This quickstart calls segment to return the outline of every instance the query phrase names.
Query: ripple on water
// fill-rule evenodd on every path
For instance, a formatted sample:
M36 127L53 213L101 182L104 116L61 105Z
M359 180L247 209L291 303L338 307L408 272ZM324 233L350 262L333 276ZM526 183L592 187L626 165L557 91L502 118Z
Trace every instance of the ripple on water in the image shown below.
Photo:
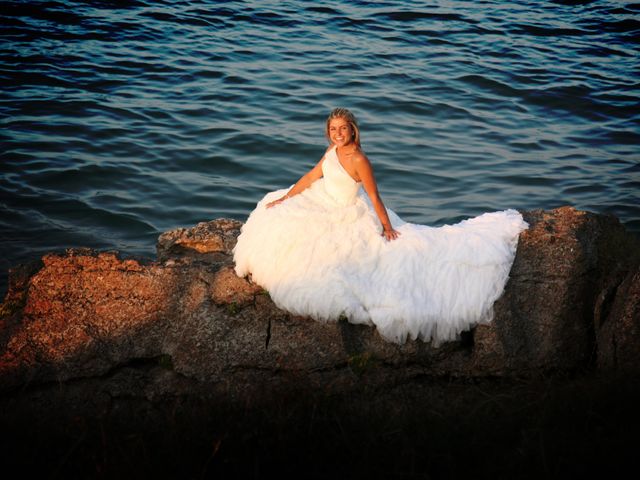
M327 112L338 104L352 108L361 120L363 145L372 162L386 203L411 221L435 225L454 222L493 208L551 208L567 204L618 215L629 229L640 234L639 136L637 47L638 5L611 1L591 2L504 3L499 1L438 3L418 1L403 5L375 2L195 2L82 3L61 0L41 3L6 2L0 14L0 122L2 126L0 225L7 266L47 250L76 245L116 248L154 256L155 237L160 231L218 217L244 218L266 191L291 184L320 158L326 145L323 129Z

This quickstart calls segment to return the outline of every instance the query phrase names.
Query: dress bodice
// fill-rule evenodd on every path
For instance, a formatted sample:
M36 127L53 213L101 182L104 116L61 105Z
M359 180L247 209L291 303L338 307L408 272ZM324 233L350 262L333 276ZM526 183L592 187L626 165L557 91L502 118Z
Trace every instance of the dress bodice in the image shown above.
M354 180L339 162L335 146L328 151L323 162L322 166L325 188L327 192L335 201L341 205L347 205L352 204L355 200L361 183Z

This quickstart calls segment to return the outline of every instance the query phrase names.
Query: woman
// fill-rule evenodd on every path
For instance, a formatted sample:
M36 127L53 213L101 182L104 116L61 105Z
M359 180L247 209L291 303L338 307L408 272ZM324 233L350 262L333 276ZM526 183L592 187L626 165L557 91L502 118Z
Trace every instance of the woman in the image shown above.
M378 192L371 164L360 148L359 131L355 117L349 110L342 108L337 108L332 111L327 120L325 134L330 143L325 155L334 148L340 164L349 175L357 183L361 183L373 204L375 211L379 218L383 229L382 235L388 240L394 240L400 233L392 228L386 209ZM282 197L267 204L268 209L293 196L302 192L314 182L323 176L322 165L324 160L324 156L316 166L305 175Z
M336 108L328 117L325 132L330 144L321 160L291 188L268 193L259 203L243 226L234 251L237 276L251 275L252 280L267 289L277 306L295 314L309 316L320 321L335 321L343 315L352 323L375 325L384 339L398 343L417 338L438 343L458 338L461 331L491 320L493 304L503 291L515 253L519 233L528 227L516 210L488 213L453 225L434 228L405 222L392 211L386 209L380 197L370 162L360 148L360 134L355 117L348 109Z

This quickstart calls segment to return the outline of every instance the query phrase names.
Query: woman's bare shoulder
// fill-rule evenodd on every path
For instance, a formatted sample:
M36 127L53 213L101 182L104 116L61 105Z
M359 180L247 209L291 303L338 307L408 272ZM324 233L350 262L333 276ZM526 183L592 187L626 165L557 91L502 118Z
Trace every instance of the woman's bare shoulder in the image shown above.
M357 148L353 153L351 159L355 164L368 164L370 163L368 158L364 152L359 148Z

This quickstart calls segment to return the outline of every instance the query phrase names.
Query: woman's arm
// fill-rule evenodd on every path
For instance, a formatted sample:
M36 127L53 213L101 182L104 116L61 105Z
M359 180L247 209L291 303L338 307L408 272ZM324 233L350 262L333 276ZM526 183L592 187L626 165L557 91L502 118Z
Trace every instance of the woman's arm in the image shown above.
M367 157L362 152L358 151L354 153L353 164L356 170L357 175L362 182L363 186L371 201L375 211L382 225L383 229L382 235L388 240L396 239L401 233L393 229L385 207L379 194L372 167Z
M321 160L309 171L299 179L297 183L283 196L278 199L267 204L266 207L270 208L295 195L300 193L310 186L314 182L323 176L322 169L322 164L324 160L324 155Z

